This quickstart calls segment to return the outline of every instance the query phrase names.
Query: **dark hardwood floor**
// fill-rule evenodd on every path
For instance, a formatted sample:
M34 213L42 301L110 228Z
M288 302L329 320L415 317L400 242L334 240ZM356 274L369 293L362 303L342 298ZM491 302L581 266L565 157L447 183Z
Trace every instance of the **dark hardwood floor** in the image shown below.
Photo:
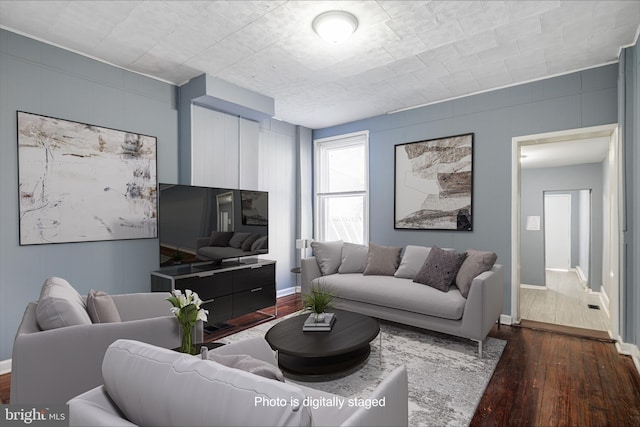
M640 426L640 378L631 359L618 354L613 343L600 339L593 339L537 328L528 328L503 325L492 329L490 336L506 340L507 345L473 418L470 426ZM230 321L227 328L205 335L205 341L210 342L255 325L255 321L268 321L263 314L252 314ZM278 317L293 313L301 307L300 297L292 295L278 299ZM10 374L0 376L0 396L5 404L9 398Z

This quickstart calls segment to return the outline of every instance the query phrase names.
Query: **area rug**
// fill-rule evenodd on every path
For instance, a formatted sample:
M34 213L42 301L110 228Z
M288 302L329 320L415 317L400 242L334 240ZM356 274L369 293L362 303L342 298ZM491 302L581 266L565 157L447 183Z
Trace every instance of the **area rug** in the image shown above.
M343 378L321 382L306 382L301 384L348 398L367 398L379 383L396 367L403 365L407 367L409 387L409 426L466 426L470 423L480 400L504 349L507 342L489 337L485 340L482 360L477 357L477 343L467 340L387 322L380 322L382 337L382 357L380 357L380 337L371 342L371 354L362 368ZM270 327L284 319L276 319L219 340L219 342L230 343L264 335ZM298 382L287 378L287 382Z

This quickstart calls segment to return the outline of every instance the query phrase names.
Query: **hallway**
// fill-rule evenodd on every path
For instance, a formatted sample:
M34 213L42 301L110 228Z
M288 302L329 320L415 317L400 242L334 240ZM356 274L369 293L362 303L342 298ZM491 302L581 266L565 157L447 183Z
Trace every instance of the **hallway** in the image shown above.
M575 271L546 270L546 276L547 288L539 290L526 287L520 288L520 310L522 319L573 327L601 331L607 331L609 321L598 295L590 294L582 286ZM601 309L592 309L588 307L589 304L599 306Z

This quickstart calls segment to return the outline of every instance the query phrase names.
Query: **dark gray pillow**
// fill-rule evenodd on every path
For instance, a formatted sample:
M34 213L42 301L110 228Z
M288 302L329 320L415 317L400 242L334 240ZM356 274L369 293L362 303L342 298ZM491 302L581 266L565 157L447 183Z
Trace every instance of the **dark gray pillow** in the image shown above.
M344 243L342 250L342 260L337 273L343 274L350 273L362 273L366 268L368 256L368 247L364 245L349 243Z
M209 246L213 246L224 247L228 246L230 240L233 236L234 232L224 232L214 231L211 236L209 243Z
M235 232L229 241L228 246L239 249L241 248L244 242L251 234L252 233Z
M467 298L473 279L482 273L491 269L497 260L497 256L495 252L481 251L470 249L466 251L466 257L457 274L455 283L464 297Z
M402 247L381 246L370 242L369 247L367 265L362 275L372 275L393 276L399 266Z
M459 254L454 251L446 251L441 249L434 245L430 251L425 263L414 279L414 282L424 284L430 286L443 292L448 292L449 288L453 283L457 273L465 258L465 253Z
M112 323L121 322L121 318L112 297L105 292L91 289L87 297L86 306L87 304L87 311L93 323Z
M342 259L342 254L343 240L338 241L322 242L316 241L312 241L311 244L314 256L322 274L323 275L336 274L340 266Z
M256 234L252 234L245 239L242 244L241 249L244 251L250 251L254 242L259 238L262 236L260 234L254 233Z

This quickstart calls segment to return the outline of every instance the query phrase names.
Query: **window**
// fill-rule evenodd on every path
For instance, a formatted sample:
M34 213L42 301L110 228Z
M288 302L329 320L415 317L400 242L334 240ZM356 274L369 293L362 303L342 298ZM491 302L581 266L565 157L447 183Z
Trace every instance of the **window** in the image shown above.
M315 176L314 180L315 196L315 227L317 240L325 241L342 240L346 242L362 244L368 244L368 131L317 140L314 141L315 147Z

